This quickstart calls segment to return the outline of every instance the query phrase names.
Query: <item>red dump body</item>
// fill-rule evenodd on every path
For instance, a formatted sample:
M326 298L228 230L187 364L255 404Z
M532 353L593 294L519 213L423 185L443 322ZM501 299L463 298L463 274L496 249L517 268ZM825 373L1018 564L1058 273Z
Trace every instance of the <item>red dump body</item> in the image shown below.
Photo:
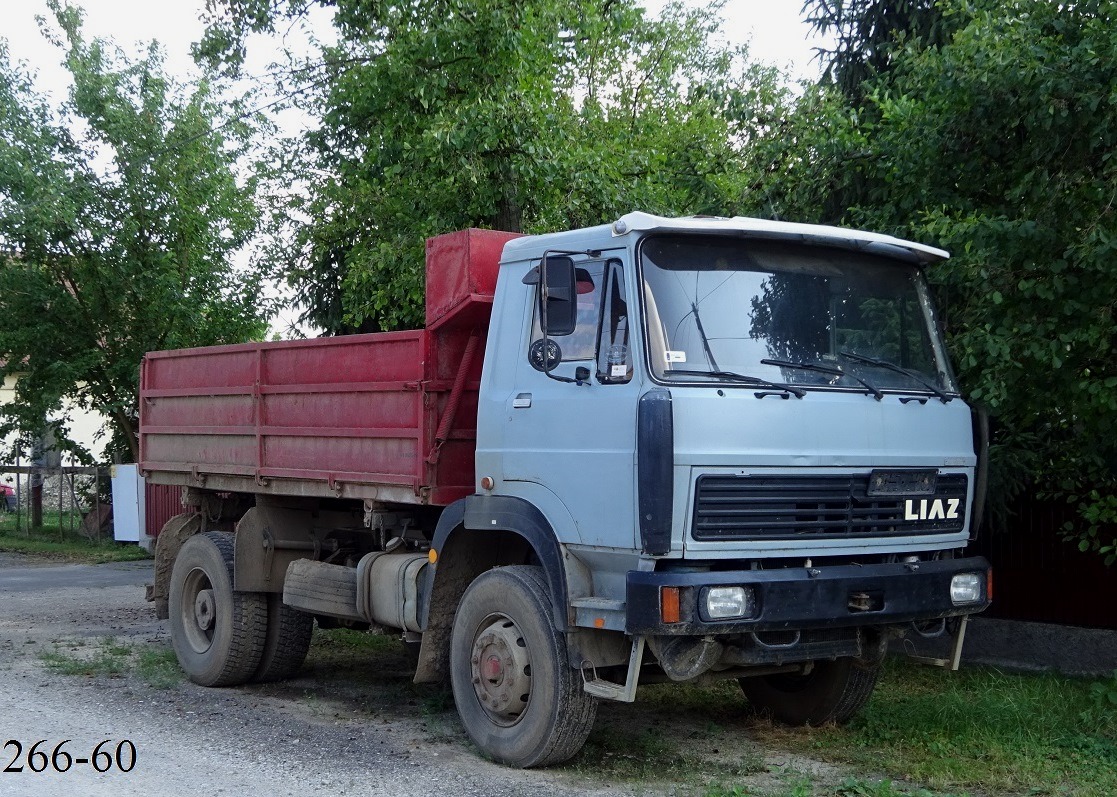
M148 481L226 491L366 499L444 505L474 492L474 460L478 389L499 259L504 244L515 234L469 229L427 240L427 326L422 330L267 343L256 343L148 353L141 369L140 459Z

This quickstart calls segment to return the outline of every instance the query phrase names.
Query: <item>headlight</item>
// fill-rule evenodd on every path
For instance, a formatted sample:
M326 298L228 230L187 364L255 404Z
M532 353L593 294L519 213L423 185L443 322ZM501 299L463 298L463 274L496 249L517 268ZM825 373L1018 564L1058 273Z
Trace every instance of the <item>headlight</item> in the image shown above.
M703 619L710 620L751 617L755 614L755 595L752 587L731 586L727 587L705 587L702 592L701 606Z
M952 602L956 606L972 604L980 602L982 598L982 588L983 574L973 573L963 573L953 576L950 587L950 594Z

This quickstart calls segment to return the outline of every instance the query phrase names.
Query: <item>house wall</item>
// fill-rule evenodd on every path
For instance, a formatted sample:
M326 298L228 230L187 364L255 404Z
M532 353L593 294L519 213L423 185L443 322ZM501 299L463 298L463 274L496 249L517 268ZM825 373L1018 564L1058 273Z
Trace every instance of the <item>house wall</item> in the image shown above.
M107 418L101 414L80 409L71 402L66 402L63 411L51 420L64 419L71 439L83 446L89 451L97 462L103 461L107 439L98 437L98 433L106 426ZM60 478L56 471L45 476L43 504L53 510L68 510L73 504L75 490L82 492L79 482L83 483L91 479L81 476L73 485L68 479ZM30 499L30 475L5 470L4 466L19 465L25 467L32 465L26 454L18 461L0 455L0 484L12 488L18 495L21 504L26 508ZM16 401L15 388L18 376L7 375L0 386L0 406ZM7 451L15 440L14 434L0 439L0 453ZM65 454L60 463L65 466L82 464Z
M98 432L105 428L108 420L103 414L80 409L71 401L66 401L62 412L52 418L52 420L64 419L71 438L91 452L96 461L102 461L107 440L104 438L98 439ZM0 406L15 401L15 387L18 376L7 375L0 386ZM4 449L11 445L14 436L10 436L0 441ZM66 461L62 464L72 464Z

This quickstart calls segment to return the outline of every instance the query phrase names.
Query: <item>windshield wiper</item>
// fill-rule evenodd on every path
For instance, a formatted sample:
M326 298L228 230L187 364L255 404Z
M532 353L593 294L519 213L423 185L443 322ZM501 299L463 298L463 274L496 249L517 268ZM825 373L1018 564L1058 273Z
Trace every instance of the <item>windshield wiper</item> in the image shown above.
M714 370L669 369L664 371L665 376L674 374L683 375L705 376L718 377L725 379L786 392L796 396L800 400L806 395L806 391L794 386L729 371Z
M928 381L921 374L888 361L869 357L846 351L840 351L839 355L853 361L884 368L907 376L925 387L939 398L942 403L948 403L952 398L939 388Z
M759 361L763 364L810 371L854 379L867 389L877 401L882 401L884 394L878 388L860 377L836 367L827 366L820 363L808 363L777 359L763 359Z

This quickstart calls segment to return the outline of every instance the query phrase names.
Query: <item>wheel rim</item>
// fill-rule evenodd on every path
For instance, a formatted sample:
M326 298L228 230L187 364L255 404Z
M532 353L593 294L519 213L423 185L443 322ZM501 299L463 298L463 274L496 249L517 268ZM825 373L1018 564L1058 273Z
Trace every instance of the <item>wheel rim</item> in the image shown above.
M502 614L488 616L480 625L471 650L471 680L480 705L494 723L506 727L517 723L529 704L531 692L531 662L525 639L514 621Z
M195 653L204 653L211 647L216 627L216 607L215 592L209 578L203 569L193 569L184 580L181 607L182 623L186 640Z

